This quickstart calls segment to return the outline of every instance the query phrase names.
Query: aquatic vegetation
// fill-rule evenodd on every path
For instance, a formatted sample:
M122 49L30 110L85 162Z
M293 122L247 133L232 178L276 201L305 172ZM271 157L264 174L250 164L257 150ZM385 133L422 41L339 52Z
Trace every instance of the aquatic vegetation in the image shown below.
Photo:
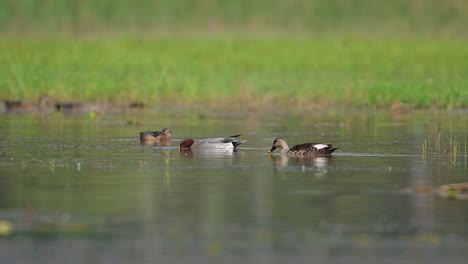
M456 136L450 135L448 139L449 141L449 147L450 145L449 152L450 159L454 164L457 160L457 157L458 143L456 139Z
M460 144L456 136L457 135L452 134L448 135L446 143L442 141L442 132L439 132L436 137L432 138L430 132L428 138L423 140L422 147L422 156L423 160L426 160L428 154L447 155L452 163L456 163L458 161L458 157L463 150L460 148ZM467 150L467 139L465 139L463 156L465 157L465 164L466 162L466 157L468 153Z
M443 185L437 188L437 193L443 197L454 199L468 199L468 183L454 183L456 184L451 184Z
M426 160L427 156L427 141L425 138L424 143L422 143L422 154L423 160Z
M13 224L10 221L6 220L1 220L0 218L0 237L3 236L7 236L11 234L14 230Z

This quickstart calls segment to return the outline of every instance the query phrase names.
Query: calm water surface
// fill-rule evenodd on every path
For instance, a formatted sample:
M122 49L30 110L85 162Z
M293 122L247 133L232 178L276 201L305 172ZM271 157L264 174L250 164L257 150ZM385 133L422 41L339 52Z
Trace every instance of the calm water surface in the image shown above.
M404 116L392 116L387 113L367 112L298 115L262 114L199 114L184 112L147 112L95 117L54 114L45 116L34 114L0 114L0 255L10 263L312 263L464 263L468 257L468 201L442 198L433 191L435 187L450 183L468 182L466 146L468 139L468 111L438 112L417 112ZM266 155L276 136L283 136L291 145L307 142L330 142L340 148L332 159L298 160ZM185 137L200 138L241 134L246 141L234 154L179 153L178 142ZM159 130L169 126L174 132L175 140L167 147L140 146L137 133L144 130ZM144 122L140 126L128 125L127 121Z

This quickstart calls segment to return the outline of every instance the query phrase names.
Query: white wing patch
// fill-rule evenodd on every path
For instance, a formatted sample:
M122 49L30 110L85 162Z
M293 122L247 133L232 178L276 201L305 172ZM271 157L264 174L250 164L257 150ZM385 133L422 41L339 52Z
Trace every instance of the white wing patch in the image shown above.
M319 150L325 148L329 146L326 144L315 144L314 147L315 148Z
M227 150L234 150L234 147L232 143L228 143L226 147L224 148Z

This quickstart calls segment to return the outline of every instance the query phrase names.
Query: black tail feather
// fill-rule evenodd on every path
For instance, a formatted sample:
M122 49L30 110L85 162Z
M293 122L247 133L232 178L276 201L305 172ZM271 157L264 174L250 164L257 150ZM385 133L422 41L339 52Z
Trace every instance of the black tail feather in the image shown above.
M234 147L235 150L237 147L238 146L247 141L232 141L232 143Z
M328 150L326 152L329 154L333 153L334 151L338 149L338 148L331 147L326 149Z

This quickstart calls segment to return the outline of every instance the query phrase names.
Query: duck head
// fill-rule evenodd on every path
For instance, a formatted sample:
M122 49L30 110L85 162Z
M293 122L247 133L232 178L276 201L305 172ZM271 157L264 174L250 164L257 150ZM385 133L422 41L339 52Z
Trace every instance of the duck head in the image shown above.
M173 138L172 137L172 131L168 128L164 128L162 131L163 134L169 139Z
M274 139L273 144L271 148L268 152L270 153L274 151L277 148L287 148L287 143L281 138L279 137Z
M188 149L194 144L194 140L191 138L187 138L183 139L180 143L180 149Z

